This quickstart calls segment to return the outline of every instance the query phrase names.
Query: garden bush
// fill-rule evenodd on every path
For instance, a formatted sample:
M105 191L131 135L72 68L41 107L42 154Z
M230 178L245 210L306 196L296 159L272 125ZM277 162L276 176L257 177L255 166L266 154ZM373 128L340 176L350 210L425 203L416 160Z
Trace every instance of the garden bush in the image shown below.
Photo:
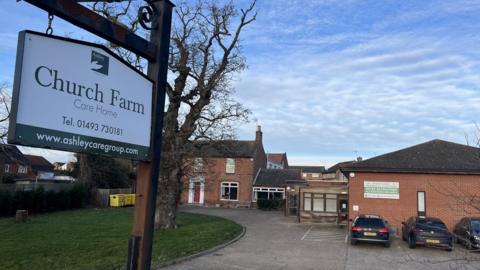
M63 189L57 192L51 190L45 191L42 187L29 191L15 191L17 192L0 191L0 216L10 216L14 215L16 210L20 209L27 210L31 213L39 213L73 209L85 207L88 204L89 192L87 187L81 184L75 184L69 189Z
M259 209L266 210L273 210L278 209L282 207L283 200L279 199L258 199L257 202L257 206Z

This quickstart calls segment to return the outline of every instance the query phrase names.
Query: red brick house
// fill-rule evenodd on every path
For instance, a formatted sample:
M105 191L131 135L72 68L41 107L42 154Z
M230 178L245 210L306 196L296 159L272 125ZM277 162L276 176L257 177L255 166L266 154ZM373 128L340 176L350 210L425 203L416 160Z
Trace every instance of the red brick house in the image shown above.
M181 197L181 203L186 204L192 204L209 206L228 207L251 207L252 201L252 188L254 179L261 168L265 168L267 162L262 140L262 132L259 125L256 132L255 140L248 141L234 140L212 141L200 141L193 144L193 150L194 156L191 162L190 170L183 179L183 187Z
M2 169L0 170L1 178L2 182L13 181L13 179L22 178L27 178L31 170L29 162L16 146L12 145L2 144L0 147L0 164Z
M325 167L323 166L289 166L289 170L290 169L300 170L301 176L301 178L308 181L311 180L320 180L322 179L322 175L325 171Z
M287 154L285 153L267 153L267 169L286 169L289 167L288 163Z
M428 142L341 167L341 170L349 177L349 211L351 219L360 214L377 214L383 216L394 228L401 229L401 222L412 216L429 216L441 218L450 229L464 216L480 216L480 148L439 140L433 140Z
M30 155L24 155L25 157L28 161L31 169L29 173L29 176L34 178L49 179L54 177L54 165L52 164L42 156Z

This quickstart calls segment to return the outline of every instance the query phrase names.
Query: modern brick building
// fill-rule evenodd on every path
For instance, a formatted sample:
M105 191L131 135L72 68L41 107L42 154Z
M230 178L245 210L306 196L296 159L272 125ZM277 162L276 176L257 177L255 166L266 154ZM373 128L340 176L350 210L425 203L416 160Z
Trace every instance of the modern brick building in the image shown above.
M251 207L252 203L253 181L261 168L266 168L267 161L262 141L262 134L261 127L257 126L255 140L247 141L236 140L206 141L196 142L193 146L193 155L190 168L183 180L183 190L181 196L181 202L184 204L192 204L208 206L229 207Z
M350 219L360 214L377 214L383 216L394 228L401 229L401 222L412 216L426 216L437 217L443 220L450 230L463 216L480 216L480 148L473 147L440 140L431 141L362 161L342 166L341 170L348 176L349 211Z

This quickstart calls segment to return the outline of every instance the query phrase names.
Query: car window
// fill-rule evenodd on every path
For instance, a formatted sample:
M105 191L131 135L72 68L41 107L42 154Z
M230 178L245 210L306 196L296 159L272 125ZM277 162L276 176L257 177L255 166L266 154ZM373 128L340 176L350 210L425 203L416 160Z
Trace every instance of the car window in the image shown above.
M443 229L447 229L445 224L442 222L438 220L423 219L419 219L417 222L416 227L426 229L432 229L436 228Z
M374 218L358 218L354 226L364 227L381 228L385 227L385 225L382 219Z
M479 233L480 235L480 220L472 220L471 223L472 232L473 232L478 235Z

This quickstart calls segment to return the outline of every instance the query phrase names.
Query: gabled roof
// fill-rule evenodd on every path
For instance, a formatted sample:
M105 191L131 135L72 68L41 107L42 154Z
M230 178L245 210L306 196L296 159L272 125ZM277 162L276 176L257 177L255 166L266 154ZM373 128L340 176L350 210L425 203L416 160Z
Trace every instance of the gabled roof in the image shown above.
M30 155L24 155L25 157L29 162L33 170L38 171L46 171L44 172L53 171L54 166L47 160L43 157L42 156Z
M203 141L195 141L190 144L190 149L195 156L218 157L254 157L256 153L257 149L257 145L255 141L228 140L207 140Z
M455 143L436 139L434 140L396 151L344 166L341 166L341 170L347 172L407 172L430 173L467 174L480 174L480 148Z
M301 176L300 170L290 169L269 169L261 168L254 181L254 186L275 187L281 187L285 186L287 181L289 180L302 181Z
M302 174L303 173L322 173L325 171L325 167L323 166L289 166L289 170L290 169L300 170Z
M325 173L333 173L340 169L340 167L345 166L349 164L355 163L357 161L354 160L350 161L340 162L332 166L325 171Z
M5 163L18 163L22 165L28 165L29 163L28 161L20 151L15 145L2 144L1 146L0 144L0 155L2 155L5 159Z
M288 162L286 153L267 153L267 159L270 161L278 164L281 165L283 161L285 161L285 165L288 166Z

